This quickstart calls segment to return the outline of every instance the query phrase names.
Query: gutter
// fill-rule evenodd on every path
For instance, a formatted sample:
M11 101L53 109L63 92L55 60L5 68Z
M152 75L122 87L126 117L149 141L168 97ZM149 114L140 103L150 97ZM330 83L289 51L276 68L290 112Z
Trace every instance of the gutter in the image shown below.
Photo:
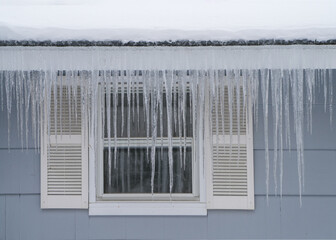
M41 47L90 47L94 46L101 47L149 47L161 46L184 47L189 47L212 46L251 46L274 45L336 45L336 39L333 39L322 41L306 39L289 40L275 39L261 39L259 40L242 40L220 41L194 41L190 40L164 41L130 41L126 42L120 41L90 41L86 40L80 41L77 40L73 41L37 41L25 40L21 41L13 40L0 40L0 47L8 46Z

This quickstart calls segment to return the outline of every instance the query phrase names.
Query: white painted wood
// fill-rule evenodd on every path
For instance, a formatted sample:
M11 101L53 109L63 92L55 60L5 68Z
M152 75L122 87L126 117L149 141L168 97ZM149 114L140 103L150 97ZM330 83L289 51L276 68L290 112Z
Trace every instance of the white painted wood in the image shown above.
M249 121L246 120L246 131L243 132L238 139L238 135L233 135L231 138L230 135L225 135L220 131L217 137L213 130L211 133L210 126L216 121L213 121L214 114L209 106L207 114L213 114L210 121L207 117L206 130L205 157L206 161L205 165L207 188L207 209L239 209L254 210L254 198L253 153L253 136L252 113L251 105L248 105L245 117L249 117ZM236 116L234 115L233 121L236 121ZM213 124L211 128L215 128ZM244 128L242 124L240 128Z
M167 215L174 216L181 215L188 216L186 215L195 216L202 216L207 215L206 203L196 203L174 202L139 202L135 204L131 202L108 202L104 203L100 202L101 203L90 203L89 210L89 216L100 215Z
M48 126L42 123L41 140L41 208L45 209L52 208L62 209L71 208L88 208L88 143L86 131L88 122L87 119L80 117L76 120L80 123L81 128L74 133L74 135L63 135L61 136L51 135L49 139L47 132ZM70 129L68 123L72 121L63 121L62 124L65 129ZM67 114L63 113L64 118L70 118ZM47 124L47 114L43 118ZM46 103L44 107L46 113ZM77 104L81 104L79 100ZM80 106L76 106L78 107L80 112ZM54 134L53 130L50 134Z

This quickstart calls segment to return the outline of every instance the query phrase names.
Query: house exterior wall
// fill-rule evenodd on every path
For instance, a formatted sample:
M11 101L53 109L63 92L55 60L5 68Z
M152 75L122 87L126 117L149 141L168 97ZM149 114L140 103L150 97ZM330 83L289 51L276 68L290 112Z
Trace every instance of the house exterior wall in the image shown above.
M295 143L295 136L292 136L291 151L287 147L284 153L284 166L283 197L274 196L274 184L271 164L270 194L267 201L266 197L263 120L263 116L259 113L259 124L254 127L255 195L255 211L227 210L209 210L207 216L190 217L178 216L88 216L88 210L40 210L40 153L34 149L34 142L30 135L29 148L22 151L16 128L16 112L11 115L11 149L8 151L7 128L8 124L6 112L0 112L0 240L9 239L32 239L36 240L59 239L214 239L237 238L336 238L336 112L335 108L333 115L333 121L330 128L329 113L324 113L324 100L321 93L317 98L313 108L313 134L305 133L305 190L302 197L302 206L300 208ZM272 118L270 113L269 122L270 159L272 164L273 151ZM334 93L334 103L336 103L336 98Z

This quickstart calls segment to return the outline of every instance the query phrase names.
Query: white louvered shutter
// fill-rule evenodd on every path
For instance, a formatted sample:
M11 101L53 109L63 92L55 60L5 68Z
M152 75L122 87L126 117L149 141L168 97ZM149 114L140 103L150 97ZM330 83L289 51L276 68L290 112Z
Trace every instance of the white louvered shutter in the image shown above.
M73 105L69 113L69 104L68 91L66 87L62 87L62 97L60 97L60 87L58 87L57 100L57 104L55 104L53 90L51 95L50 112L50 138L48 138L48 129L46 124L42 130L41 147L41 208L88 208L88 142L85 138L84 130L87 128L87 120L82 118L81 109L81 96L79 87L77 93L77 105L73 104L76 98L71 94L70 100ZM46 122L47 123L48 116L44 116ZM56 123L54 108L56 108ZM61 112L61 104L62 106L62 115Z
M207 144L206 154L207 192L207 209L254 209L254 188L253 165L253 137L252 120L247 123L247 115L252 119L251 105L247 107L247 111L243 109L243 91L240 92L241 99L240 104L240 123L238 123L236 94L234 94L232 108L233 117L232 136L232 145L230 145L230 119L228 99L228 91L226 86L224 100L224 116L225 130L223 135L221 107L219 100L217 109L218 113L216 116L216 105L213 98L211 114L211 129L209 125L209 138L212 138L213 145ZM240 138L238 141L238 124L240 124ZM216 126L218 126L218 138L216 131ZM218 124L215 122L218 117ZM246 111L244 115L242 111Z

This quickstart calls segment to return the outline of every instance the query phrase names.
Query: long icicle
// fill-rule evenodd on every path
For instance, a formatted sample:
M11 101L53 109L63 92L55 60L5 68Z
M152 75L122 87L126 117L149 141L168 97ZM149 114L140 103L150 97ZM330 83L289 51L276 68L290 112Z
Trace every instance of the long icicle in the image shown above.
M266 195L267 203L268 205L269 185L269 154L268 133L268 104L269 84L269 70L267 69L262 69L260 73L261 75L261 79L260 77L261 82L262 98L263 105L264 125L264 135L265 149L266 175Z

